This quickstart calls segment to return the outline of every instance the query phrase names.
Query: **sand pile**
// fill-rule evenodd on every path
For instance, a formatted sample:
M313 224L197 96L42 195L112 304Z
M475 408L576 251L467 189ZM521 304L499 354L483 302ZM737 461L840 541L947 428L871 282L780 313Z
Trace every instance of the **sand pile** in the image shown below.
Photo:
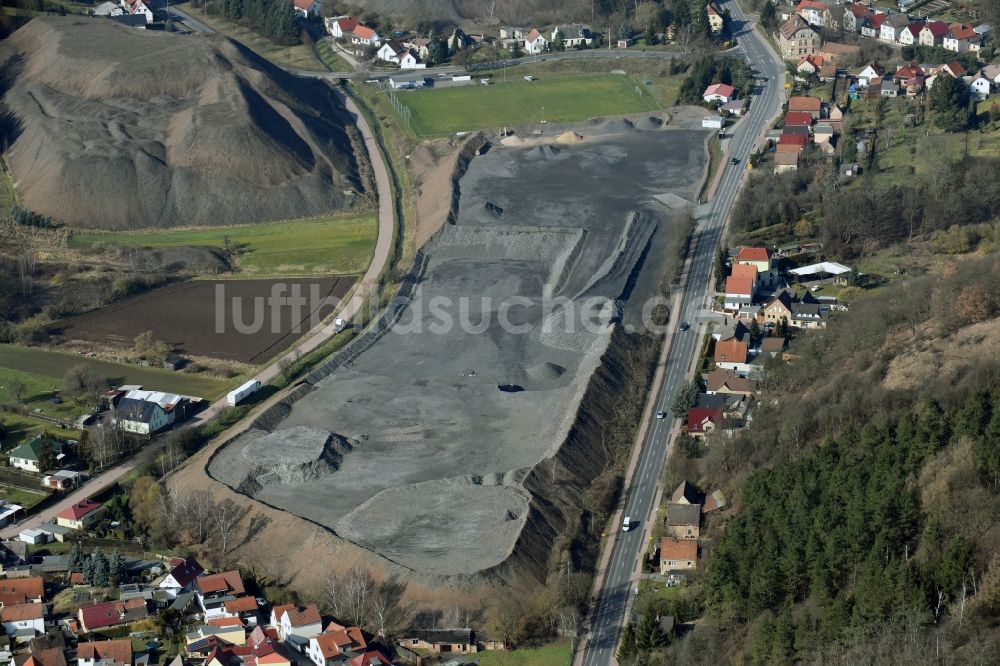
M7 87L2 101L18 122L8 158L20 196L27 207L69 225L115 229L241 223L308 216L351 206L359 187L358 168L345 127L349 118L335 94L325 83L296 79L228 39L133 30L104 20L47 17L35 19L0 45L0 61Z
M583 136L574 131L567 131L559 135L555 140L557 143L566 144L578 143L583 141Z

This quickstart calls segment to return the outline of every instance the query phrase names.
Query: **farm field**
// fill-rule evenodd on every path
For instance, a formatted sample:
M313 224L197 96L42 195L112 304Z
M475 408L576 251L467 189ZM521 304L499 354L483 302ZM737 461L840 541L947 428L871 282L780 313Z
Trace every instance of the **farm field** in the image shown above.
M248 276L343 275L362 273L367 269L377 236L377 226L374 212L349 216L336 216L231 227L113 233L98 232L74 234L70 246L79 248L109 243L157 248L185 246L225 247L227 237L231 245L239 249L238 265L240 273Z
M95 374L106 379L113 384L140 384L152 388L211 399L222 395L233 382L232 381L119 363L85 357L81 355L5 344L0 344L0 369L16 370L42 377L61 379L71 367L82 364L89 366ZM20 418L5 415L4 418Z
M508 81L504 83L502 73L494 73L494 85L478 85L407 92L396 96L410 110L412 131L419 136L436 136L471 130L548 122L576 122L596 117L620 115L658 110L662 107L642 84L638 84L642 96L636 92L637 83L628 76L606 74L542 75L531 83L522 79L527 70L513 68L507 73Z
M310 317L315 312L319 318L329 315L354 282L355 277L313 278L315 279L193 281L167 286L64 321L63 333L67 339L93 342L108 348L130 348L135 337L147 330L183 354L254 364L264 362L289 346L296 337L312 328ZM272 294L281 298L300 295L306 299L302 306L295 308L280 303L274 310L270 306Z

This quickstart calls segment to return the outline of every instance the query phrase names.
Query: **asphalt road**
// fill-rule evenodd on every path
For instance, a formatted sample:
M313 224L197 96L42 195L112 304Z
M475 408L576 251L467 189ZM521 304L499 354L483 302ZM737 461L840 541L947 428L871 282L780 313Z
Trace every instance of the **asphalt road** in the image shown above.
M583 657L583 666L601 666L612 664L625 615L628 597L632 590L637 563L649 553L651 545L642 527L652 512L657 483L669 451L669 437L674 421L669 417L669 403L685 379L691 360L696 353L703 333L701 326L693 326L687 331L677 330L669 352L663 385L657 400L657 409L668 413L668 418L654 421L648 431L625 505L624 515L639 523L637 527L625 534L619 529ZM736 25L741 24L738 52L748 58L758 75L767 77L767 82L755 92L748 114L736 124L723 165L725 170L707 214L699 223L692 245L692 258L682 300L680 320L693 323L711 287L713 261L729 214L745 172L745 164L756 143L779 110L783 100L784 64L759 33L755 32L738 5L732 0L721 3L730 11ZM737 166L729 163L732 156L741 160Z

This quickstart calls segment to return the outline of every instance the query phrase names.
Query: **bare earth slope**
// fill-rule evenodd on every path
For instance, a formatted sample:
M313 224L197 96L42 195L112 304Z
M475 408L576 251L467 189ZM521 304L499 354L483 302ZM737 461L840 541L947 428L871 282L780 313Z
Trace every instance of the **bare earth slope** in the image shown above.
M453 23L470 27L481 24L499 22L516 25L543 25L590 19L592 15L592 3L585 0L506 0L499 2L492 0L359 0L353 4L362 6L365 10L397 17L416 19L426 19L440 23Z
M229 39L134 30L99 19L36 18L0 45L4 102L17 127L8 158L21 199L27 207L69 225L115 229L241 223L308 216L351 206L359 184L358 171L347 130L347 114L325 83L295 79Z

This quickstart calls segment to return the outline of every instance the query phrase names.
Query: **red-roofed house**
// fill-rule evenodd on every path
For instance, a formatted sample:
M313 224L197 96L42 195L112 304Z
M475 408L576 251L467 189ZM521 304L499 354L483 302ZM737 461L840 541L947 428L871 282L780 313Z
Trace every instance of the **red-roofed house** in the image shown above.
M365 26L357 25L352 32L351 41L355 44L366 46L378 46L381 42L380 36L371 28Z
M944 36L942 44L943 48L956 52L964 52L970 49L970 44L972 40L978 39L978 36L971 25L957 23L949 24L948 33Z
M703 94L703 98L706 103L716 101L722 103L727 103L735 96L735 88L730 85L719 83L707 87Z
M872 9L860 2L855 2L848 5L845 11L843 21L845 30L847 30L858 34L865 19L869 19L874 13Z
M788 132L783 132L779 137L777 148L777 153L798 153L803 150L808 141L808 136L800 134L795 134Z
M717 429L722 427L724 414L722 407L692 407L688 409L687 427L687 431L690 436L697 438L701 438L713 432Z
M102 505L90 499L86 499L77 503L57 514L56 519L57 525L72 529L81 530L87 528L97 520L103 511Z
M311 15L318 16L321 8L321 2L318 0L293 0L293 5L297 15L303 18L307 18Z
M297 639L305 643L309 638L322 632L322 620L316 605L312 604L302 607L287 605L277 606L272 609L271 624L278 629L279 640L286 641Z
M784 123L785 127L793 127L797 126L806 127L810 127L813 122L813 117L810 112L800 111L791 111L785 114Z
M528 34L525 40L525 53L531 55L542 53L545 51L548 45L548 41L542 33L536 29L532 29Z
M789 98L787 112L806 112L810 113L813 119L819 119L822 106L821 98L809 96L793 96Z
M715 347L714 359L716 367L732 369L739 371L746 369L746 364L749 359L749 346L747 341L742 341L734 337L723 341L717 341Z
M823 64L823 57L819 55L804 55L799 61L796 68L796 71L803 74L818 74Z
M941 21L932 21L925 24L922 28L919 35L919 44L925 46L941 46L945 37L948 33L949 28L947 24Z
M24 578L0 579L0 607L13 606L34 603L42 603L44 599L44 581L42 577L26 577Z
M91 642L80 642L77 647L77 666L132 666L133 661L132 640L126 639L107 640Z
M378 650L370 650L350 658L347 662L349 666L390 666L392 662Z
M692 570L696 568L698 541L688 539L675 539L668 537L662 537L660 544L660 575L665 575L672 571Z
M245 587L238 569L224 572L202 576L196 579L196 593L206 621L216 617L231 615L225 610L225 602L245 595Z
M900 44L910 46L919 44L919 39L920 33L926 24L926 22L922 20L912 22L901 30L898 40Z
M112 601L80 607L78 613L78 618L83 631L88 632L144 619L149 616L145 601L140 598L123 601Z
M874 15L862 20L860 31L862 36L874 38L878 38L881 34L882 23L889 14L883 13L875 13Z
M758 247L742 246L735 258L735 264L754 266L759 273L768 272L771 268L771 256L769 251L764 247Z
M12 636L20 630L32 630L38 634L44 633L45 629L44 623L45 605L40 603L32 603L19 605L6 606L0 610L0 620L8 636Z
M334 17L326 18L324 22L328 33L336 39L348 39L352 38L353 30L360 24L354 17L342 16L340 17Z
M726 279L724 302L724 309L738 311L742 306L751 305L757 282L757 269L754 265L738 264L732 266L731 275Z

